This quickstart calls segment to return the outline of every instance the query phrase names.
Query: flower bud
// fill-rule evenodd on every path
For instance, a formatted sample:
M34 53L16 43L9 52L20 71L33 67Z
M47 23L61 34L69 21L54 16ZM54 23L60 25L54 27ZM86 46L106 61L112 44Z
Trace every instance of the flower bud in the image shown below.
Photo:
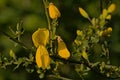
M107 18L105 17L109 14L108 13L107 9L103 9L102 15L104 19L105 18Z
M14 59L16 59L16 56L13 50L10 50L9 54L11 58L12 57Z
M88 53L87 55L86 51L83 50L82 53L82 57L88 61L89 63L88 57Z
M106 18L108 20L112 19L111 18L111 15L107 15Z
M83 8L79 7L79 11L81 15L85 18L89 19L89 17L87 13Z
M115 10L116 6L114 3L112 4L108 7L108 12L111 13Z
M52 3L50 3L48 8L49 12L49 15L51 19L55 19L61 16L61 15L57 7Z
M112 29L113 28L109 27L103 31L100 31L99 35L102 36L110 36L111 31L112 33Z

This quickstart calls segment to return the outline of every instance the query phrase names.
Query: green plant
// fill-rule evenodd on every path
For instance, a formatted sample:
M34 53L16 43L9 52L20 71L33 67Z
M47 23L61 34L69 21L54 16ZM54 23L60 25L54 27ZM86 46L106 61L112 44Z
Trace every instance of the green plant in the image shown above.
M11 59L10 60L5 57L1 56L0 61L0 67L6 69L10 66L13 68L13 71L17 70L18 68L22 67L27 71L30 73L36 73L39 77L41 79L46 79L50 78L54 79L79 80L79 79L83 80L86 78L90 71L92 71L96 73L100 76L105 79L119 79L120 77L120 67L112 65L111 65L109 57L110 57L109 52L109 47L108 49L109 43L109 38L111 34L112 30L112 28L106 26L107 22L111 19L111 15L112 13L115 9L115 5L113 2L108 8L103 9L101 14L96 18L95 17L91 18L90 18L88 14L83 8L79 7L78 9L81 15L85 18L89 20L90 24L79 29L75 31L77 35L73 43L72 47L71 52L68 50L66 45L59 35L56 35L56 29L59 24L58 19L61 15L61 14L57 8L53 3L49 3L47 0L43 0L43 2L45 9L45 13L47 18L48 26L45 28L39 28L32 34L32 38L34 46L30 48L27 47L21 40L21 35L24 35L24 31L22 29L22 24L21 26L19 22L17 25L17 28L15 32L11 29L10 29L14 34L15 35L10 35L5 32L3 32L3 34L15 42L22 46L28 51L29 55L26 57L19 57L18 59L13 50L10 50L10 55Z

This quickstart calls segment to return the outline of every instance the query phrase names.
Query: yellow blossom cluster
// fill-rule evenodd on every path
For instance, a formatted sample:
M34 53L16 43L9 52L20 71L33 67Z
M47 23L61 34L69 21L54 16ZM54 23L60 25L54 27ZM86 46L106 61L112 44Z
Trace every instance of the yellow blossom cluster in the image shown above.
M35 47L37 48L35 57L37 66L40 68L45 69L50 66L50 59L49 52L47 50L46 45L49 40L50 40L49 37L50 35L51 37L49 30L45 28L37 28L39 29L35 31L32 35L32 40ZM68 59L70 57L70 53L66 46L66 45L62 39L61 40L60 36L57 37L58 43L58 47L57 51L58 49L58 54L61 58ZM48 9L50 18L52 19L56 19L62 15L60 13L56 6L52 3L50 3Z

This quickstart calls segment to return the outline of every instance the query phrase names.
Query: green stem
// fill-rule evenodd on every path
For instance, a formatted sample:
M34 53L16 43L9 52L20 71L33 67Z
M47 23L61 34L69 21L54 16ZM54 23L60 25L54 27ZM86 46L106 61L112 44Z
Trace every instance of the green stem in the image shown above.
M47 20L49 32L50 34L49 35L49 39L50 49L50 53L53 53L52 48L52 32L51 23L48 12L47 8L48 8L47 4L47 0L43 0L44 5L45 9L45 12Z
M47 0L46 1L44 0L43 1L45 9L45 12L46 16L48 25L48 29L51 30L51 27L50 20L47 8L48 8L47 4Z
M61 80L73 80L71 79L59 76L53 75L48 75L46 76L51 78L51 77L53 78L57 78Z
M99 70L97 68L93 67L94 63L89 63L85 61L78 61L71 59L66 60L57 56L51 55L53 56L50 56L53 60L58 61L56 60L61 60L62 62L66 62L74 64L83 64L89 68L92 69L90 70L102 77L106 79L113 79L111 80L116 79L114 80L118 79L116 80L120 79L120 76L112 77L113 76L108 77L104 74L99 72ZM113 68L115 66L109 65L107 65L106 63L105 68Z

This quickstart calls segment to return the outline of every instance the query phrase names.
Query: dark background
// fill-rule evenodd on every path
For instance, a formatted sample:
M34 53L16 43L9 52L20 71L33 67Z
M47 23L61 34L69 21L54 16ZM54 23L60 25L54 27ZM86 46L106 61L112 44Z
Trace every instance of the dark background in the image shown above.
M17 23L22 21L23 22L24 34L23 38L24 44L25 42L28 47L34 46L33 45L31 41L31 34L38 28L43 27L47 27L47 23L46 18L44 11L44 6L42 2L42 0L0 0L0 30L4 31L4 32L12 34L11 33L9 27L10 27L14 30L16 30L16 25ZM74 39L76 35L76 29L77 29L86 25L88 25L85 23L88 23L88 20L84 19L79 13L78 8L80 6L85 9L88 13L90 17L97 17L99 16L101 7L100 6L100 0L48 0L49 2L53 2L59 9L61 13L61 17L59 19L59 25L57 28L57 34L61 36L63 36L62 37L70 49L69 45L70 46L71 46L70 44ZM114 28L110 39L110 56L111 64L120 66L120 43L120 36L119 38L120 32L120 0L102 0L103 2L103 8L108 7L110 4L112 2L116 4L116 9L114 13L112 14L112 18L110 22L109 23L110 27ZM1 33L0 34L0 54L4 55L8 57L9 57L9 52L11 49L15 52L17 56L27 56L28 54L21 46L17 45L16 44ZM25 80L26 78L23 71L23 73L13 74L11 75L12 77L16 75L17 76L22 76L21 79L16 78L16 77L10 79L15 80ZM11 74L10 73L8 70L6 75L6 71L4 71L0 70L0 80L4 80L4 77Z

